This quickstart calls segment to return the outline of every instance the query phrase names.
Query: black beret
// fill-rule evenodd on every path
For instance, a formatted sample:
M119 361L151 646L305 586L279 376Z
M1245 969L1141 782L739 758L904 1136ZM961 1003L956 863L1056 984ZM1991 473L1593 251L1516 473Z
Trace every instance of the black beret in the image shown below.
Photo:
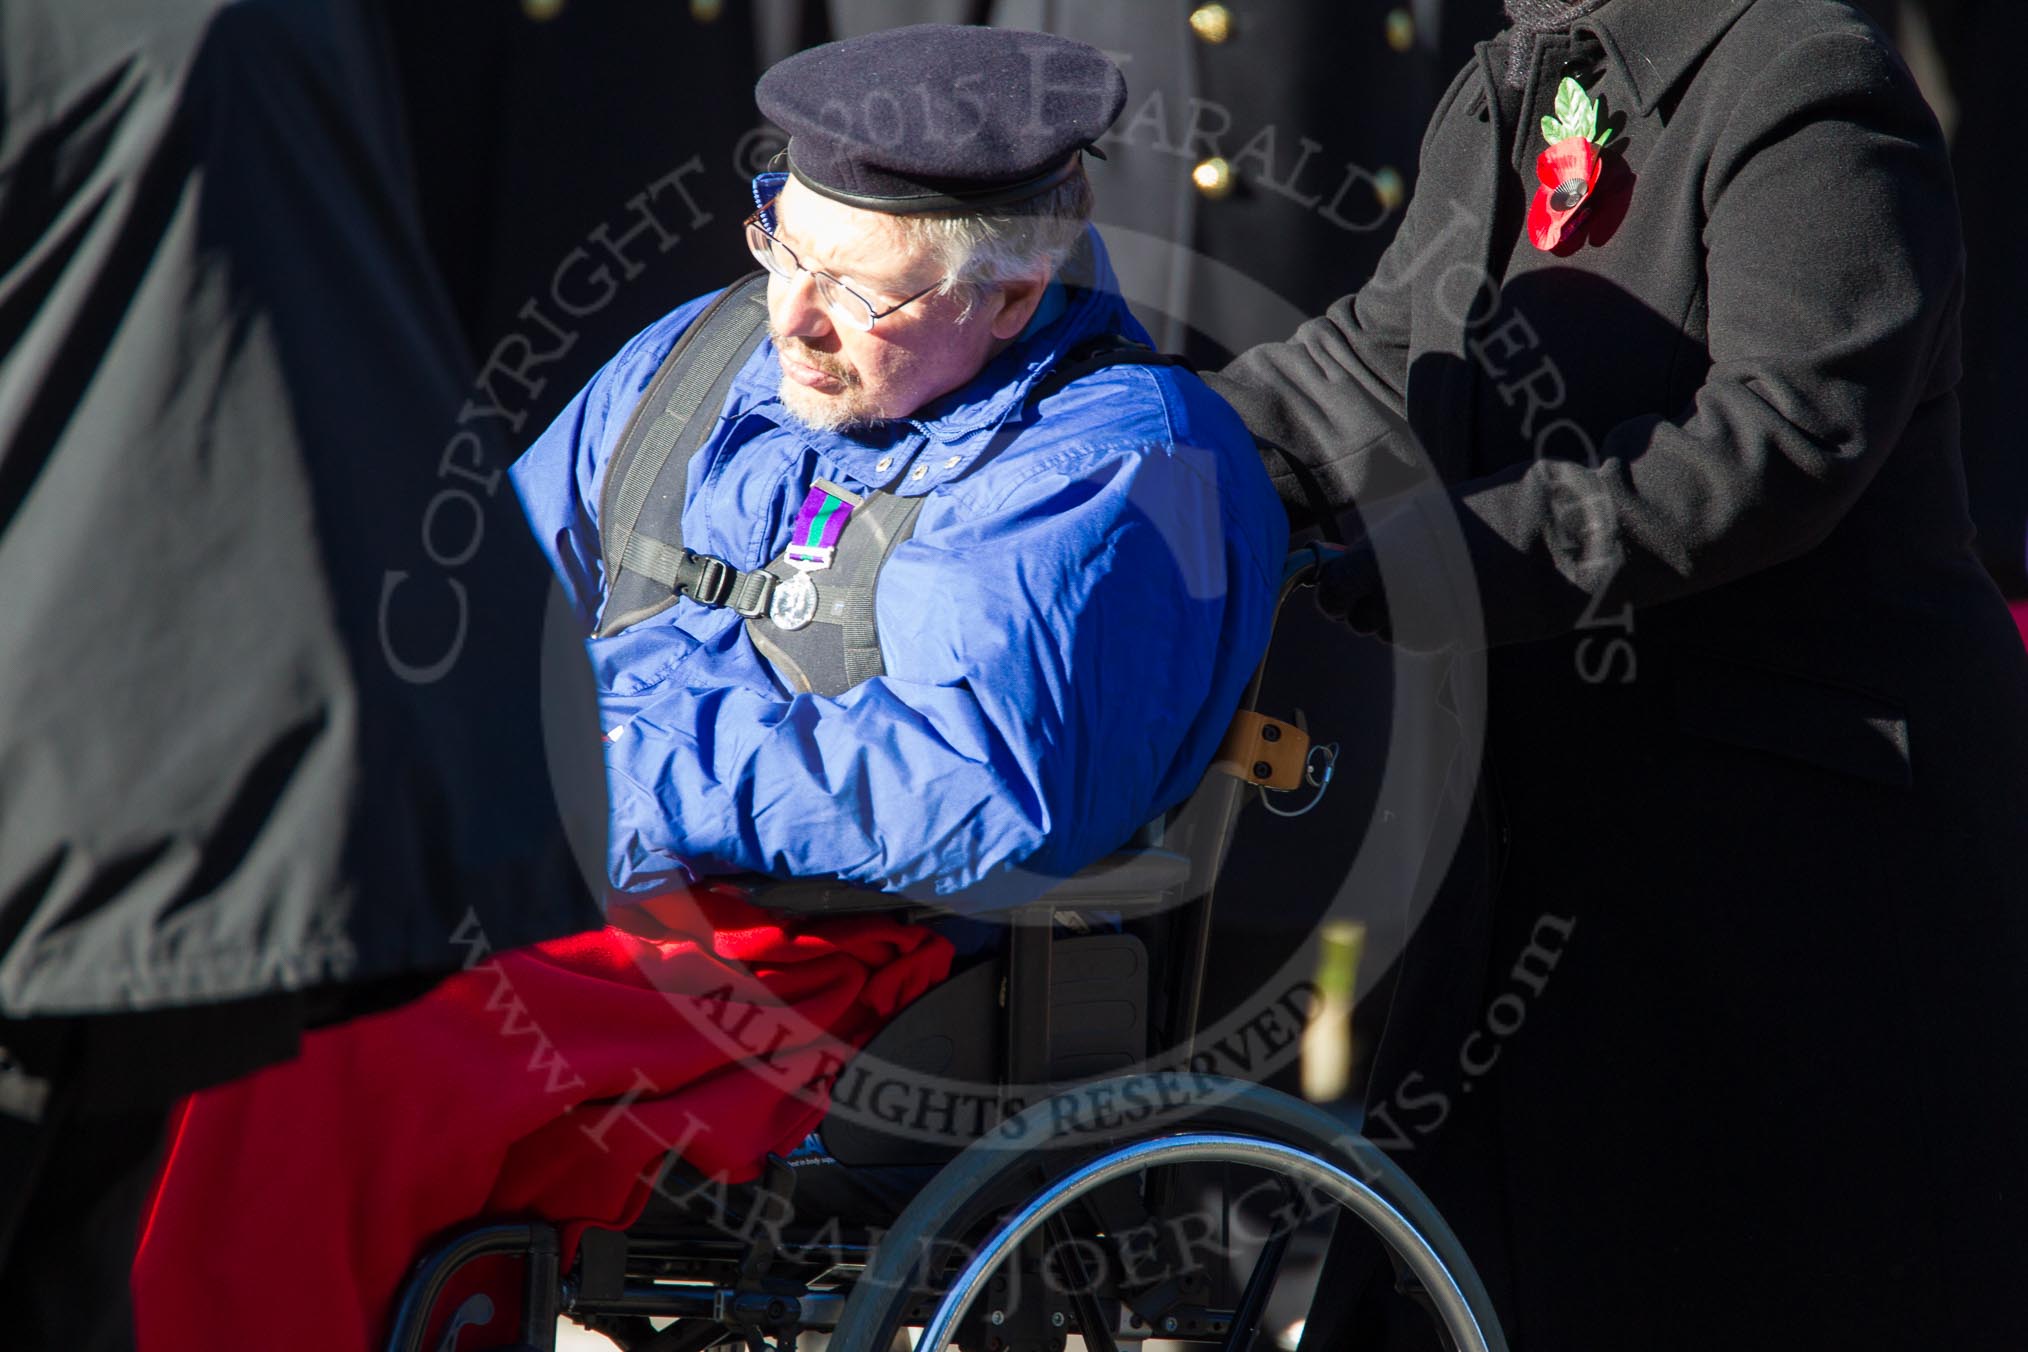
M764 73L755 90L760 112L788 134L789 171L812 190L850 205L893 213L977 210L1030 198L1059 184L1075 170L1078 151L1098 138L1118 116L1126 97L1125 78L1105 54L1086 44L1042 33L924 23L810 48L780 62Z

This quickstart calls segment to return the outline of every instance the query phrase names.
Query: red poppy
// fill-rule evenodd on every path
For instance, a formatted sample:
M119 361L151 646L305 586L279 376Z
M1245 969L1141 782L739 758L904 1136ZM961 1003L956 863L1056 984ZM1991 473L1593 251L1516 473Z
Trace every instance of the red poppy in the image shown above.
M1532 244L1544 251L1555 249L1582 214L1599 179L1603 160L1596 146L1583 136L1571 136L1557 142L1539 155L1535 166L1541 186L1531 204L1526 224Z

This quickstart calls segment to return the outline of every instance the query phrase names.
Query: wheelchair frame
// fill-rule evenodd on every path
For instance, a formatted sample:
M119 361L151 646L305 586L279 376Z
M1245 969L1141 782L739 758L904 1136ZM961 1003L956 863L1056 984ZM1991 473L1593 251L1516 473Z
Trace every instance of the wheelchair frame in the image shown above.
M1068 1082L1051 1076L1052 971L1058 918L1094 912L1169 926L1167 1025L1188 1067L1197 1029L1220 867L1247 785L1213 773L1186 807L1204 834L1194 858L1158 848L1128 850L1096 865L1009 917L998 1036L1001 1105L1023 1101L949 1161L883 1232L760 1233L743 1240L725 1216L687 1229L586 1230L571 1272L562 1272L558 1228L539 1221L481 1225L451 1238L420 1260L402 1294L387 1345L391 1352L454 1352L462 1320L491 1321L490 1299L472 1296L434 1350L423 1345L444 1289L467 1263L505 1254L525 1263L520 1352L554 1352L558 1316L568 1315L637 1352L697 1352L724 1345L792 1352L802 1332L826 1332L837 1352L889 1352L905 1327L922 1327L917 1347L961 1346L967 1352L1060 1352L1072 1332L1097 1352L1155 1337L1217 1343L1226 1352L1251 1352L1291 1237L1328 1206L1364 1225L1395 1263L1397 1286L1429 1312L1443 1346L1463 1352L1506 1352L1492 1303L1453 1233L1395 1162L1319 1108L1265 1087L1174 1068ZM1113 1280L1111 1263L1094 1278L1085 1261L1155 1224L1182 1174L1154 1172L1188 1166L1263 1173L1289 1216L1298 1196L1309 1209L1302 1221L1267 1233L1236 1301L1209 1304L1209 1282L1151 1230L1168 1266L1154 1283ZM807 915L923 909L895 896L818 880L761 880L757 903ZM739 1226L789 1202L794 1172L772 1156ZM1292 559L1276 613L1315 570ZM1266 658L1240 706L1256 708ZM1118 1104L1159 1105L1129 1122Z

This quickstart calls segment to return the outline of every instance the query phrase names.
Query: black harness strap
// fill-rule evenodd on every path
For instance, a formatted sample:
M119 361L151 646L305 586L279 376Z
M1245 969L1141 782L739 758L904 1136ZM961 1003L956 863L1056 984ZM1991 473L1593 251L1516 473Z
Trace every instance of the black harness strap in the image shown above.
M673 547L638 532L629 537L621 557L621 566L668 589L673 595L687 595L707 606L724 606L748 617L764 612L773 590L766 575L758 571L742 572L716 557Z
M1032 388L1028 399L1035 401L1057 392L1075 380L1099 370L1116 365L1165 365L1190 369L1187 359L1177 355L1162 353L1117 334L1101 334L1073 346L1047 375Z
M729 287L688 327L656 373L617 444L601 496L600 515L606 595L594 636L606 637L654 615L685 594L708 606L729 605L748 616L764 611L774 582L763 575L743 573L721 560L682 548L680 519L686 499L688 463L710 434L738 371L766 335L765 272L756 272Z

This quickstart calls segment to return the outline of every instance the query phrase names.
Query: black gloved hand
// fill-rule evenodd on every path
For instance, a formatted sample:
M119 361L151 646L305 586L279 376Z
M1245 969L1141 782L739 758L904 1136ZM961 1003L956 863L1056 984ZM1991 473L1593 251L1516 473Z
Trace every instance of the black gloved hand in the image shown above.
M1362 541L1350 547L1314 545L1313 549L1321 556L1316 580L1315 605L1326 617L1346 625L1356 633L1391 643L1392 635L1389 612L1377 562L1371 548Z

